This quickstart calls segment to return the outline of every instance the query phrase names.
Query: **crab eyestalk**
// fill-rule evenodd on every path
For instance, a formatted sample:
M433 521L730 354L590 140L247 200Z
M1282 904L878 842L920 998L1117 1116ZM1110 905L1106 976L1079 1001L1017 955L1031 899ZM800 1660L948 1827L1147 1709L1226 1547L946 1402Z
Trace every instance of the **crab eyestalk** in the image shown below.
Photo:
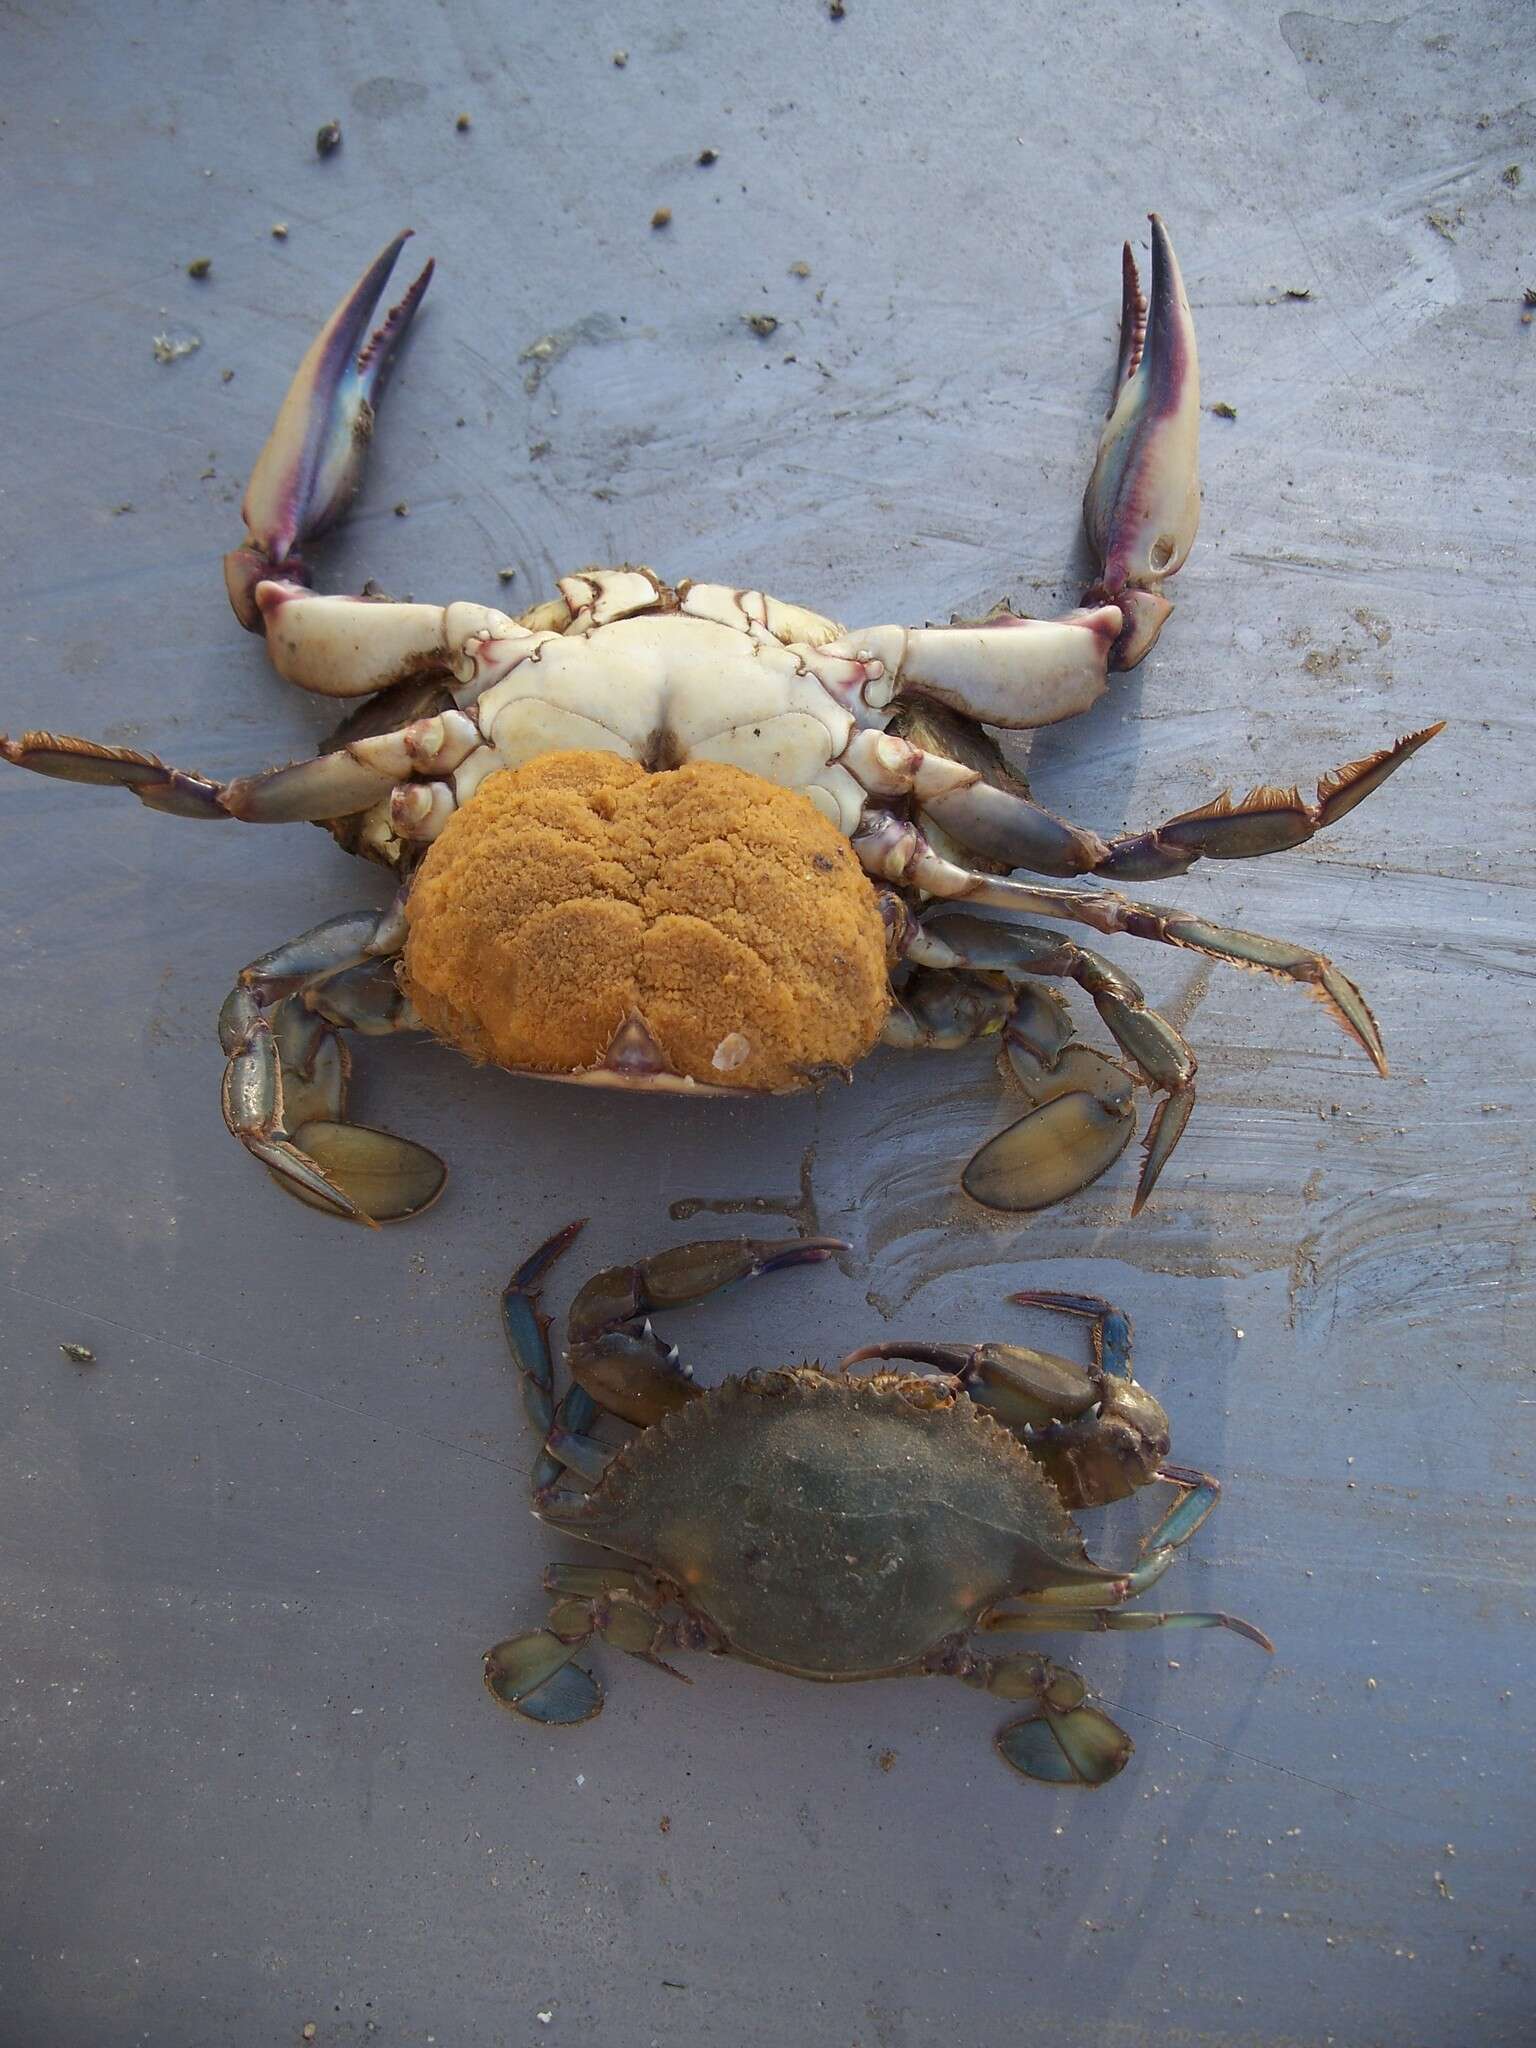
M307 585L310 569L297 551L299 543L320 536L342 516L358 487L380 393L396 354L430 281L434 264L429 262L370 336L369 324L410 231L406 230L382 251L331 315L302 360L280 410L276 424L253 469L241 510L247 526L246 543L225 555L226 586L235 614L248 630L261 633L264 621L255 597L258 583L275 577Z
M1197 532L1200 500L1198 473L1199 381L1194 325L1178 264L1162 220L1153 213L1150 299L1144 299L1131 246L1124 247L1121 331L1114 392L1084 502L1085 528L1101 565L1100 580L1085 593L1084 603L1118 605L1125 622L1109 661L1113 669L1131 669L1149 652L1172 608L1161 587L1183 565Z

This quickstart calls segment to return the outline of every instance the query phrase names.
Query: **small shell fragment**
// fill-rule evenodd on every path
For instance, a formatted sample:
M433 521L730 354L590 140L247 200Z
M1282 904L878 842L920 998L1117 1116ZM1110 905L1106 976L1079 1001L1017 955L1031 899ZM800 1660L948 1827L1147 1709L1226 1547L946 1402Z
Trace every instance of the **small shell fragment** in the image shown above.
M333 119L323 124L317 131L315 138L315 147L317 155L326 159L340 147L342 140L342 130L338 120Z
M743 1033L736 1031L726 1035L715 1048L710 1064L719 1072L732 1072L741 1066L751 1055L751 1043Z
M73 1363L83 1365L96 1363L96 1356L93 1350L83 1344L67 1342L59 1346L62 1354Z

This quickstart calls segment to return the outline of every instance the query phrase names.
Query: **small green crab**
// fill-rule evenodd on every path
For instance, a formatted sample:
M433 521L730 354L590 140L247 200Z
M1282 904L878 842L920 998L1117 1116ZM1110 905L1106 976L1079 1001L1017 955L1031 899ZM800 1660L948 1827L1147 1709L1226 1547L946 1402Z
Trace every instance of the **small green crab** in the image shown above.
M1130 1375L1130 1319L1095 1296L1024 1290L1010 1300L1091 1319L1092 1367L1017 1345L885 1340L853 1351L831 1372L812 1364L749 1373L704 1390L650 1324L650 1312L689 1305L739 1280L825 1259L850 1247L832 1239L699 1241L594 1276L579 1290L568 1316L570 1386L557 1404L541 1281L584 1226L576 1222L549 1239L517 1270L503 1296L504 1325L543 1447L534 1471L533 1511L554 1528L617 1552L632 1564L551 1564L544 1583L554 1600L545 1627L498 1642L484 1657L486 1685L499 1702L541 1725L578 1725L601 1711L602 1688L574 1657L595 1638L669 1671L663 1653L695 1649L826 1682L942 1674L1028 1707L996 1735L1000 1755L1023 1775L1056 1785L1099 1786L1120 1772L1133 1742L1095 1705L1077 1674L1040 1654L982 1655L972 1635L1220 1627L1273 1650L1260 1630L1225 1613L1124 1613L1123 1604L1151 1587L1217 1504L1217 1481L1170 1462L1167 1414ZM1108 1569L1090 1559L1070 1511L1122 1499L1155 1479L1178 1494L1129 1569ZM618 1445L592 1434L605 1415L635 1427ZM936 1373L848 1368L891 1358L938 1368Z

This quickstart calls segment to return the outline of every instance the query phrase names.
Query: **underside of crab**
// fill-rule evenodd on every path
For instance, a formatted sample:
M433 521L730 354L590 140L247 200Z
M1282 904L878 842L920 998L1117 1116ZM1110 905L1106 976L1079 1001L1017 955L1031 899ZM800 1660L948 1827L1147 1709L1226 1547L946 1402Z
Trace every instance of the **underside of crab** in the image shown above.
M1153 215L1149 297L1125 248L1119 364L1084 509L1101 574L1076 612L1053 622L996 613L973 624L856 627L746 587L665 581L637 565L562 577L557 596L516 617L478 603L427 604L313 594L304 547L339 521L358 486L380 388L432 275L429 263L371 337L368 330L406 236L385 249L334 312L301 364L244 499L248 539L224 561L231 604L287 680L331 697L366 700L317 758L222 784L135 751L38 731L0 743L6 759L48 776L124 786L150 807L197 819L326 823L343 845L396 871L403 886L391 909L335 918L246 968L221 1017L228 1127L297 1195L357 1221L412 1215L438 1194L445 1170L423 1147L345 1122L345 1028L378 1035L428 1024L481 1058L566 1079L697 1092L809 1086L874 1042L937 1050L1000 1036L1028 1108L969 1163L963 1184L978 1201L1007 1210L1037 1209L1083 1188L1118 1159L1136 1129L1135 1085L1157 1093L1135 1205L1148 1197L1194 1107L1195 1054L1125 972L1054 925L1130 934L1290 979L1323 1003L1385 1073L1383 1042L1362 995L1326 958L1290 942L1215 925L1099 886L1054 886L1017 875L1159 882L1204 859L1237 859L1293 848L1343 817L1440 728L1429 728L1322 778L1315 799L1267 785L1109 840L1038 806L983 728L1029 729L1080 713L1152 646L1172 607L1162 588L1185 561L1198 524L1198 372L1191 310L1166 231ZM684 769L725 771L775 786L850 849L868 883L864 931L879 917L893 994L871 1030L862 1009L838 1018L825 1048L781 1034L772 1059L761 984L743 972L734 1014L711 1009L705 1070L645 1003L609 995L601 1043L524 1057L482 1027L443 1030L444 1004L414 1000L408 933L420 953L455 892L487 946L517 953L536 1008L554 1000L539 975L571 968L570 947L529 938L529 918L504 887L494 932L483 915L497 832L470 824L502 773L573 755L606 755L660 780ZM1089 995L1121 1058L1079 1044L1051 978L1073 980ZM523 847L528 899L544 908L570 850L559 834ZM757 912L764 960L808 914L803 894ZM762 863L747 834L718 831L746 903ZM821 850L804 869L830 917L848 878ZM621 857L611 862L609 898L635 897ZM843 999L817 985L802 1001L825 1012Z
M1016 1344L885 1340L852 1352L831 1372L813 1364L737 1375L706 1391L649 1320L745 1279L823 1260L848 1247L830 1239L700 1241L594 1275L578 1292L569 1313L568 1386L558 1402L541 1284L583 1226L557 1232L520 1267L502 1297L505 1328L541 1448L534 1470L533 1510L554 1529L617 1553L622 1563L551 1565L544 1583L554 1599L545 1627L498 1642L484 1657L486 1685L499 1702L542 1726L581 1723L601 1711L602 1689L576 1656L599 1641L669 1671L674 1652L702 1651L829 1683L902 1676L949 1676L1026 1707L995 1739L1001 1756L1023 1775L1058 1785L1098 1786L1119 1773L1133 1751L1129 1737L1095 1705L1075 1672L1039 1654L992 1656L974 1645L1007 1633L1225 1628L1271 1650L1262 1631L1225 1613L1125 1611L1167 1568L1217 1504L1220 1488L1209 1475L1170 1464L1167 1414L1132 1377L1130 1319L1098 1297L1023 1291L1012 1300L1089 1319L1094 1337L1092 1366ZM1175 1498L1126 1569L1092 1561L1072 1515L1160 1482ZM933 1370L892 1370L893 1359Z

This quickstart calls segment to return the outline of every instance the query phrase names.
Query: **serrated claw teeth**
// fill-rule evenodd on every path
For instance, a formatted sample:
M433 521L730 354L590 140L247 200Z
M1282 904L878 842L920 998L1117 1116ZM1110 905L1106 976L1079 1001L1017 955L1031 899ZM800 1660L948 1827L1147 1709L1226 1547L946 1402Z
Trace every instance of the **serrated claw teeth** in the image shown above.
M1110 665L1123 669L1135 666L1154 643L1172 607L1160 588L1182 565L1194 540L1199 518L1198 446L1199 374L1193 321L1176 258L1161 219L1153 214L1150 302L1142 300L1134 259L1126 246L1120 347L1115 392L1084 501L1085 526L1101 565L1101 576L1084 601L1120 604L1127 618Z
M296 552L300 542L323 533L343 514L359 484L380 390L433 273L430 261L370 336L369 325L408 235L406 230L382 251L331 315L305 355L285 397L273 429L252 472L242 508L248 531L246 542L225 556L226 585L235 614L250 631L263 630L254 594L257 582L276 576L307 583L309 570Z

